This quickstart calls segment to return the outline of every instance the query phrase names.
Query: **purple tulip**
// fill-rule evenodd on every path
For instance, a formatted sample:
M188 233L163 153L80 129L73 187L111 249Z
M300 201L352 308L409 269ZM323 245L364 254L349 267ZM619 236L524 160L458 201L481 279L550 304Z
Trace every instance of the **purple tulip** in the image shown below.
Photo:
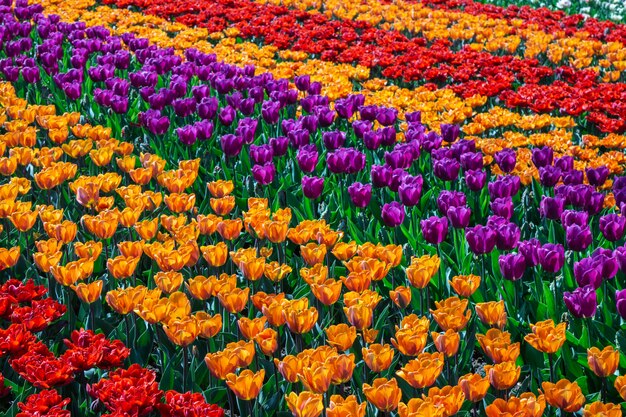
M471 215L471 210L469 207L461 206L450 206L447 211L446 215L450 223L453 228L462 229L466 228L469 224Z
M415 111L413 112L405 113L405 118L407 122L410 125L421 124L421 111Z
M561 216L561 222L564 228L568 228L573 225L577 225L582 227L588 225L588 213L574 210L564 210Z
M373 124L369 121L365 120L357 120L352 123L352 127L357 138L363 139L366 133L372 130L372 128Z
M399 168L402 169L408 169L411 165L413 161L413 157L410 153L399 150L395 150L391 152L385 152L385 163L395 169Z
M268 143L263 145L251 145L249 149L249 155L252 162L256 165L263 165L272 161L274 154L273 148Z
M619 263L615 252L609 249L601 248L597 248L592 254L592 258L596 261L602 265L602 277L605 279L613 279L616 275L619 270Z
M609 173L609 169L604 165L597 168L587 168L586 173L588 180L589 184L596 187L601 186L605 183L608 178Z
M256 181L262 185L267 185L272 183L274 179L276 171L274 164L270 162L264 165L253 165L252 170L253 176Z
M540 205L539 210L542 217L552 220L559 220L563 213L565 201L563 198L557 197L551 197L543 196Z
M454 159L444 158L439 160L434 161L433 166L433 171L436 177L444 181L452 181L459 177L458 176L460 170L460 166L459 162Z
M470 250L475 254L486 254L492 252L496 245L497 233L493 228L481 225L477 225L475 226L466 228L465 236Z
M512 223L508 223L497 227L496 232L497 232L496 245L499 250L510 250L516 247L519 241L521 233L520 228L516 224Z
M384 224L389 227L396 227L400 225L404 221L405 215L404 207L398 202L395 201L390 203L384 204L381 212L381 216Z
M371 184L363 184L359 182L355 182L348 187L348 192L353 204L358 207L362 208L367 207L371 199L372 195L372 188Z
M394 124L397 118L398 111L394 108L388 108L380 107L376 115L376 120L383 126L390 126Z
M521 182L518 176L503 176L488 184L488 189L491 199L506 197L513 197L518 193L521 186Z
M312 82L308 90L308 93L312 95L317 95L321 94L322 84L319 82Z
M466 206L467 203L467 199L464 193L459 191L442 190L437 198L437 206L440 213L446 215L450 207L455 207Z
M574 168L574 158L569 155L565 155L561 157L554 160L554 166L560 169L563 173L567 173L573 170Z
M445 217L432 216L428 218L420 221L421 228L424 239L430 244L437 245L444 241L448 233L448 219Z
M623 237L626 226L626 218L614 213L603 216L599 218L599 227L602 234L606 239L612 242L615 242L619 240Z
M556 273L561 270L564 264L565 258L564 247L560 244L556 244L548 243L541 246L538 250L538 257L540 266L547 272L552 273Z
M394 192L398 192L399 190L400 185L404 182L407 177L410 177L410 174L406 171L400 168L397 168L392 171L392 175L390 184L389 185L389 189Z
M289 139L283 136L280 137L270 138L269 143L273 151L274 156L280 157L286 154L288 150L289 143Z
M231 134L227 134L220 138L221 147L225 155L229 157L233 157L238 155L241 152L244 142L242 137Z
M178 117L188 117L196 111L196 102L194 98L186 98L182 99L173 100L172 104L174 111Z
M411 177L413 176L408 176L403 179L403 183L399 186L398 190L400 201L403 205L411 207L417 205L420 201L422 191L423 181L422 176Z
M566 241L569 248L574 251L578 252L583 251L589 247L592 242L593 238L590 230L588 226L584 226L572 225L566 229Z
M377 150L381 146L383 139L382 135L380 130L371 130L366 132L365 131L363 138L363 142L366 148L370 150Z
M597 307L597 295L595 289L589 285L584 287L580 287L571 292L564 292L563 299L566 306L572 315L577 318L587 318L592 317L595 315Z
M345 132L339 131L332 131L328 132L324 132L322 135L322 139L325 147L330 150L335 150L343 146L346 140L346 136Z
M572 169L572 170L565 172L564 173L562 177L563 184L568 185L578 185L583 184L584 180L584 173L581 171Z
M180 142L188 146L192 145L196 142L197 138L197 129L192 125L187 125L183 127L176 129L177 134Z
M305 197L311 199L315 199L319 197L322 193L324 186L324 178L319 177L315 177L304 176L302 179L302 187L303 193Z
M371 180L374 187L379 188L383 188L389 186L392 177L393 169L386 165L371 165Z
M310 132L305 129L296 128L290 131L287 135L291 144L295 149L299 149L301 147L310 143Z
M616 291L615 295L616 301L616 308L618 313L622 318L626 318L626 289L620 291Z
M508 197L500 198L495 199L490 203L490 207L494 214L497 216L510 220L513 214L514 210L512 198Z
M213 134L214 126L212 122L208 120L201 120L194 123L194 126L197 132L197 138L202 141L207 140L211 138Z
M600 287L603 281L602 270L602 265L598 261L591 258L583 258L579 261L574 263L573 272L577 282L580 287L587 286L591 286L596 289Z
M450 143L454 142L459 137L460 131L460 125L444 124L440 125L441 134L443 141Z
M518 242L517 248L519 253L523 255L525 259L527 267L532 267L536 266L539 262L539 258L538 251L542 244L536 239L529 239L531 240L522 241Z
M516 163L516 151L510 148L506 148L494 154L494 159L499 168L505 173L510 173L515 169Z
M487 175L484 171L480 170L466 170L465 173L465 182L468 187L471 191L477 192L481 191L484 187L486 183L487 179Z
M353 115L355 110L353 101L348 98L340 99L335 101L335 109L340 117L346 119L350 119Z
M303 172L310 173L314 171L316 166L318 162L319 155L314 144L302 146L298 151L297 158L298 165Z
M310 76L308 75L304 75L302 76L298 76L294 78L294 82L296 86L296 88L300 91L305 92L310 88L311 84Z
M562 174L560 169L553 166L547 166L539 168L540 183L545 187L552 188L557 184L560 179Z
M520 279L523 275L525 271L526 267L526 261L524 255L513 253L509 253L511 254L500 255L499 260L499 265L501 273L504 279L514 281Z
M225 106L227 107L222 108L218 115L218 119L221 124L225 126L230 126L233 122L235 118L236 114L236 113L235 109L230 106Z
M604 208L604 204L605 196L602 192L593 192L584 207L587 212L591 215L597 214Z
M552 164L554 156L554 153L552 148L548 146L544 146L540 148L532 148L532 154L531 158L534 165L538 168L545 167Z
M204 97L198 106L197 111L199 116L204 119L213 119L216 115L219 108L219 103L216 97Z
M463 169L467 171L470 170L482 170L483 166L483 157L482 153L476 152L466 152L460 156L460 162Z

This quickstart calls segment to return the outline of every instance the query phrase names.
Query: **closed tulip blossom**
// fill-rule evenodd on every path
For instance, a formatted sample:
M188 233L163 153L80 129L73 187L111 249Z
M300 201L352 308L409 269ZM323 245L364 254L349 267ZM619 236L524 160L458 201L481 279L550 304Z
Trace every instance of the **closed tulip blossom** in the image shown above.
M572 292L564 292L563 297L565 305L573 316L579 318L587 318L595 316L597 305L597 298L596 289L590 285L577 288Z
M564 412L573 413L581 409L586 400L579 385L575 382L571 382L566 379L562 379L556 383L543 382L542 387L547 403L556 408L558 408Z
M448 219L444 217L438 218L440 217L433 216L420 222L423 237L427 242L432 244L437 245L444 241L447 235L448 231Z
M601 350L596 347L592 347L587 350L587 358L589 367L598 377L605 378L614 374L618 368L620 357L620 353L611 346L607 346Z
M400 203L396 202L391 202L393 203L388 203L383 206L381 215L384 223L389 227L396 227L400 225L404 221L405 217L405 213L404 208Z

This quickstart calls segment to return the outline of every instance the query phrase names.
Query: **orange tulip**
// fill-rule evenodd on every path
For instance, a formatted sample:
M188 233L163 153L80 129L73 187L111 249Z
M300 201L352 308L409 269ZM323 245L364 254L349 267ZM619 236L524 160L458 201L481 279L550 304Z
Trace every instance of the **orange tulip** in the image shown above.
M493 328L488 330L485 335L479 334L476 336L478 341L486 355L495 363L499 363L509 361L515 362L520 353L520 343L511 343L510 333L502 331L498 329Z
M14 212L10 217L10 219L15 228L21 232L25 232L31 229L34 225L37 219L38 215L38 211L24 211L20 212Z
M43 272L47 273L50 272L51 268L58 265L63 255L63 252L59 251L51 254L37 252L33 254L33 259L38 268Z
M121 211L119 219L120 224L124 227L129 228L135 225L139 219L139 218L143 212L143 208L135 208L127 207Z
M249 370L243 370L238 376L232 372L226 376L226 384L237 397L243 400L251 400L255 398L259 395L265 375L265 370L262 369L255 373Z
M341 294L342 281L336 281L332 279L328 279L321 283L317 284L315 283L311 284L311 290L314 296L323 304L327 306L332 305L337 302Z
M214 197L221 198L226 196L230 194L234 189L234 185L232 181L218 180L219 181L209 182L207 185L209 191Z
M288 305L283 311L283 315L286 323L290 331L297 334L304 334L309 332L314 326L318 318L318 311L315 307L299 309Z
M416 388L424 388L432 386L443 370L444 362L444 355L441 353L421 353L414 359L407 362L405 366L395 373L413 387Z
M251 320L246 317L241 317L237 322L239 330L244 338L248 340L254 339L256 335L260 333L264 328L268 318L264 317L256 318Z
M36 247L38 251L48 254L53 254L61 250L63 246L63 242L61 242L55 239L50 239L46 240L40 240L35 242ZM81 246L84 244L77 242L74 247Z
M474 374L470 373L460 377L458 381L458 384L464 394L466 399L472 402L478 402L482 400L486 395L490 385L489 379L487 377L483 377L479 374Z
M199 327L199 337L207 338L208 339L213 337L221 331L223 322L220 314L215 314L214 316L210 316L207 312L199 311L194 314L194 315Z
M119 314L125 315L132 311L135 307L135 301L133 298L134 293L134 289L130 288L124 289L112 290L107 293L105 297L107 304L114 310Z
M136 164L136 157L134 156L125 156L121 158L116 158L116 163L120 170L126 173L130 173L130 171L134 169ZM132 179L132 174L131 177Z
M195 194L179 193L172 193L164 197L165 203L170 210L175 213L180 213L189 211L195 206L196 198Z
M355 255L357 250L357 243L353 241L348 243L344 242L339 242L335 244L332 250L332 254L341 261L346 261L351 258Z
M198 215L197 217L198 227L201 235L209 235L214 234L217 230L217 226L223 219L220 217L210 214L208 215Z
M205 362L209 370L213 376L221 380L225 380L227 376L235 371L238 366L239 361L236 355L228 351L221 351L223 352L209 353L205 356Z
M90 241L85 243L79 242L74 243L74 252L79 258L94 261L100 256L103 247L101 242Z
M183 275L179 272L171 271L166 272L159 272L153 277L157 287L167 294L170 294L178 290L182 284L183 280Z
M443 408L444 410L443 416L447 417L452 416L458 413L462 406L465 399L464 393L459 386L446 386L442 388L434 387L429 389L428 396L423 395L423 399L429 400L438 408Z
M391 341L395 348L399 350L403 354L407 356L417 356L423 351L426 344L428 335L427 331L419 328L401 328L396 331L395 336Z
M403 286L399 286L394 290L390 291L389 294L391 299L398 308L403 309L407 307L410 304L412 296L411 289L407 287Z
M587 358L590 369L599 377L604 378L614 374L618 367L620 358L620 353L611 346L607 346L603 350L599 350L597 347L593 347L587 350Z
M220 242L215 245L201 246L200 249L204 258L210 266L215 267L219 267L223 266L226 262L228 258L228 247L224 242Z
M320 362L313 362L308 366L304 366L298 376L306 390L321 394L327 392L330 386L332 379L332 375L331 368L324 363Z
M583 412L583 417L595 417L599 416L608 417L621 417L622 413L621 408L619 404L604 403L597 401L593 403L585 405Z
M362 348L362 354L365 364L374 372L378 373L387 370L390 366L393 360L394 355L394 351L389 344L382 345L380 344L372 344L367 347Z
M281 360L274 359L274 364L282 376L290 383L294 383L298 381L298 374L300 374L303 366L301 359L292 355L288 355Z
M61 223L55 224L44 222L44 228L49 237L61 241L66 244L72 242L76 236L77 230L77 224L72 222L68 220L66 220Z
M287 404L294 417L319 417L322 413L324 409L322 394L318 394L307 391L304 391L299 394L292 392L285 396ZM334 417L329 412L328 417Z
M278 333L276 330L269 328L265 328L254 337L254 340L265 355L272 356L278 348Z
M219 222L217 226L217 230L221 237L226 240L232 240L236 238L240 235L243 226L241 219L226 219Z
M559 408L562 412L573 413L579 411L585 402L585 398L580 387L578 386L577 382L571 382L566 379L562 379L555 384L546 381L542 383L542 387L547 403L556 408Z
M475 307L477 316L485 325L492 326L496 326L502 329L506 324L507 317L504 303L503 299L497 302L495 301L481 303L477 303Z
M371 385L364 383L362 387L363 392L366 397L368 402L375 406L379 410L383 412L389 412L396 409L401 398L402 393L397 384L397 380L394 378L390 379L382 378L378 378L373 381L373 385Z
M108 259L107 262L107 268L113 277L117 279L123 279L131 277L134 273L139 262L140 258L120 256Z
M198 336L200 332L197 320L193 317L186 317L188 318L177 319L169 321L166 325L163 325L163 329L169 340L173 343L184 348L193 343Z
M337 325L333 325L326 328L325 331L327 338L327 343L331 346L335 347L340 351L347 351L353 344L356 339L356 328L353 326L348 326L345 322Z
M300 246L301 251L301 255L307 264L311 266L321 263L324 261L327 251L326 245L321 245L314 243L309 243L304 246Z
M252 362L254 358L255 354L255 344L251 341L247 342L242 340L240 341L227 344L226 349L231 352L237 357L238 361L238 367L245 367L249 366Z
M445 408L442 406L438 407L428 398L425 400L421 398L413 398L407 403L400 402L398 408L398 415L401 417L419 417L423 416L434 417L445 417Z
M481 282L481 278L476 275L464 275L460 276L454 276L450 282L452 288L459 296L469 298L479 287Z
M332 395L330 398L329 406L326 410L327 417L365 417L367 403L358 403L355 395L350 395L344 399L344 398L339 395Z
M292 268L286 264L280 264L275 261L269 263L265 263L264 276L273 282L278 282L287 276L292 272ZM266 256L270 256L272 253L266 254L261 253L261 255ZM261 251L262 252L264 248L262 248Z
M155 218L150 220L139 221L133 225L135 230L143 240L149 240L153 239L156 235L158 230L159 222L159 218Z
M213 281L203 276L196 276L195 278L187 280L185 284L187 289L191 295L193 297L199 300L205 300L209 299L212 295L213 285Z
M451 329L457 331L457 332L465 328L471 316L471 311L467 310L468 300L466 299L462 300L457 297L451 297L442 301L436 301L435 304L437 308L436 310L430 310L434 319L443 330Z
M268 240L273 243L280 243L285 241L287 236L288 230L288 222L282 221L268 221L263 223L263 233Z
M511 396L507 401L500 398L495 399L493 403L487 406L485 410L487 417L518 416L539 417L543 416L546 404L544 395L540 395L537 397L531 393L523 393L519 397Z
M333 385L337 385L345 383L352 379L352 376L356 365L354 360L356 355L352 354L341 354L339 355L332 356L326 360L325 365L331 369L331 382Z
M507 390L513 387L518 381L520 376L521 368L515 364L515 362L510 361L508 362L504 362L493 365L485 365L485 371L486 375L493 387L499 390Z
M219 216L225 216L229 214L233 210L235 206L235 200L234 196L229 195L221 198L210 198L210 205L214 212Z
M103 285L103 280L98 280L88 284L82 283L75 285L71 285L72 291L73 289L81 301L85 303L90 304L94 302L100 298L101 293Z
M371 327L373 319L373 309L368 306L364 303L359 303L348 307L344 307L344 312L349 321L352 326L356 327L357 330L362 330Z
M455 355L458 351L460 342L460 335L453 330L449 329L445 333L441 333L433 332L431 334L433 340L436 348L438 352L444 353L447 357L451 357Z
M272 326L277 327L282 326L286 321L286 317L283 313L283 301L273 301L267 305L262 305L262 312L264 316L268 319L268 323Z
M431 256L424 256L420 258L412 258L410 267L409 265L406 270L407 277L411 285L419 289L425 288L430 282L439 269L440 262L437 256L429 257Z
M524 340L537 350L545 353L552 354L558 351L564 343L566 339L566 330L567 324L563 322L555 326L554 320L546 320L530 326L532 333L525 336Z
M614 384L615 389L618 391L621 397L625 402L626 400L626 375L621 375L623 376L618 376L615 381Z
M263 275L265 270L265 258L259 258L255 257L240 261L238 266L242 272L245 278L251 281L256 281L260 279Z
M144 241L124 241L117 244L118 248L123 256L140 258L143 253Z
M4 248L0 248L0 272L6 269L11 268L16 265L19 259L21 250L19 246L8 249Z
M250 288L241 289L239 288L235 288L231 290L218 293L218 298L223 307L230 313L232 314L241 312L246 306L248 302Z

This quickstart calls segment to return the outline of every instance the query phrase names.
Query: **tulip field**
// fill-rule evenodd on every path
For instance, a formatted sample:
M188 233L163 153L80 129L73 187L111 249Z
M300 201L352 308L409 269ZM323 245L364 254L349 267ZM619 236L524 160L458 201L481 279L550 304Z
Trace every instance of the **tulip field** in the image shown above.
M549 9L461 0L0 0L0 414L10 417L451 417L621 416L626 403L626 176L626 15L618 3L593 18L582 0Z

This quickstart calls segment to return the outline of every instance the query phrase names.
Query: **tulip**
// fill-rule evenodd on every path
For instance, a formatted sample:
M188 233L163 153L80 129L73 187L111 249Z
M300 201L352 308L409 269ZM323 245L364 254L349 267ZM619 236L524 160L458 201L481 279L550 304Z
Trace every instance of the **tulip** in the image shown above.
M491 385L498 390L507 390L513 387L519 379L521 371L520 367L515 365L515 362L511 361L507 362L503 362L493 365L485 365L485 371Z
M394 355L394 351L390 345L371 344L367 347L362 347L362 356L365 363L371 371L378 373L387 370L391 365Z
M397 380L394 378L390 379L384 378L378 378L373 381L373 385L371 385L364 383L362 388L363 392L366 397L368 402L375 406L379 410L383 412L389 412L394 410L398 407L402 394L402 393L397 384Z
M480 402L486 395L490 386L490 383L488 377L483 377L478 374L471 374L471 373L460 377L458 383L465 396L466 399L474 403Z
M398 286L396 289L389 292L390 297L395 304L401 309L406 308L410 304L411 300L411 289L407 287L402 286Z
M600 378L605 378L614 374L618 367L620 358L620 353L611 346L607 346L601 350L596 347L592 347L587 350L587 358L590 369Z
M304 334L309 332L313 327L317 321L318 317L318 311L313 307L305 309L286 308L283 312L283 316L290 331L297 334Z
M501 170L506 173L510 173L514 170L516 163L516 153L514 149L506 148L494 154L494 159L496 163Z
M199 327L195 317L187 317L189 318L179 319L169 321L167 325L163 325L163 329L169 340L173 343L184 348L193 343L199 334Z
M405 216L405 212L403 207L400 203L393 201L395 202L384 204L383 206L381 214L383 222L386 226L391 227L396 227L403 223Z
M247 369L238 375L231 373L226 376L226 384L237 397L243 400L249 401L255 398L259 395L265 375L265 370L262 369L255 373Z
M322 194L324 185L324 178L318 177L314 177L304 176L302 179L302 187L303 193L306 198L313 199L317 199Z
M219 314L212 316L205 312L199 311L194 314L194 315L199 327L199 337L210 339L219 333L222 329L222 316Z
M435 216L429 218L421 221L420 223L423 237L427 242L432 244L437 245L444 241L447 235L448 231L448 222L447 218L443 217L440 218Z
M507 317L505 307L504 301L501 300L497 302L493 301L491 302L477 303L475 309L476 307L476 313L481 321L485 324L491 326L497 325L496 326L502 329L506 324Z
M548 146L544 146L540 148L532 148L532 161L534 165L538 168L545 167L551 165L554 157L552 148Z
M325 281L318 284L314 283L311 284L311 290L314 296L323 304L327 306L332 305L337 302L341 294L342 281L337 280L329 279Z
M302 372L298 376L303 385L306 390L319 394L327 392L331 384L331 380L332 376L331 372L331 368L324 363L320 362L314 362L309 366L303 367Z
M403 379L413 387L418 389L425 388L432 386L443 370L444 364L444 353L421 353L417 358L407 362L396 374Z
M307 391L304 391L299 394L292 392L285 396L287 404L294 417L317 417L321 415L324 409L322 394L318 394Z
M538 250L538 257L539 263L544 270L550 273L556 273L563 267L565 259L564 256L564 250L563 246L559 244L554 244L548 243L541 246Z
M101 293L103 285L103 280L97 280L89 284L81 283L71 286L72 290L74 290L81 301L85 303L90 304L94 302L100 298Z
M511 254L500 255L499 260L499 264L501 273L504 279L511 280L515 281L519 279L523 276L526 269L526 261L523 255L519 254L509 253Z
M436 387L429 388L428 396L422 394L423 400L428 400L434 404L437 409L443 409L443 416L453 416L459 412L464 402L465 397L463 392L459 386L449 386L449 385L442 388Z
M541 216L551 220L559 220L564 210L565 199L558 197L553 197L543 196L540 205L539 209Z
M588 285L587 286L578 288L572 292L564 292L563 297L566 306L573 316L579 318L587 317L586 318L595 316L597 305L597 299L595 287Z
M362 303L359 304L356 304L349 307L344 307L344 312L347 318L351 325L357 328L357 330L363 330L371 327L373 319L373 309Z
M532 333L525 336L525 341L529 343L532 347L541 352L552 354L558 351L564 343L566 339L566 335L565 333L567 325L566 323L561 323L555 327L553 320L546 320L530 326Z
M356 396L350 395L344 399L344 398L339 395L332 395L330 398L329 406L326 410L327 417L365 417L367 403L358 403Z
M487 356L495 363L500 363L510 361L514 362L518 357L520 353L520 343L511 343L510 333L502 331L496 328L488 329L486 335L478 334L477 339L481 347Z
M246 317L241 317L237 323L242 336L248 340L252 339L263 330L267 321L265 317L256 318L251 320Z
M621 239L624 234L626 227L626 218L613 213L600 217L599 223L599 227L602 234L606 239L612 242L615 242Z
M569 248L574 251L579 252L584 251L591 244L593 239L590 228L587 226L581 227L577 225L573 225L566 228L566 241Z
M572 383L566 379L562 379L555 384L546 381L542 383L542 387L547 403L556 408L559 408L562 412L573 413L577 412L583 405L585 401L585 398L580 388L576 382Z
M458 351L460 343L460 334L450 329L443 333L432 332L431 335L437 351L442 353L449 357L455 356Z
M622 415L621 407L619 404L605 403L607 404L597 401L593 403L585 405L583 412L583 417L603 416L612 417L621 417Z
M476 225L476 226L467 228L465 233L467 242L470 249L473 253L478 255L492 252L496 245L497 233L494 229L488 226Z
M471 316L471 311L467 309L468 303L467 299L462 300L457 297L451 297L442 301L436 301L435 304L437 308L436 310L430 310L433 318L442 329L446 331L451 329L457 332L465 328Z
M543 416L545 408L545 399L543 394L536 397L531 393L524 393L518 397L512 396L505 400L498 398L491 404L486 407L485 410L487 417L499 417L505 415L520 415L532 417L538 417Z

